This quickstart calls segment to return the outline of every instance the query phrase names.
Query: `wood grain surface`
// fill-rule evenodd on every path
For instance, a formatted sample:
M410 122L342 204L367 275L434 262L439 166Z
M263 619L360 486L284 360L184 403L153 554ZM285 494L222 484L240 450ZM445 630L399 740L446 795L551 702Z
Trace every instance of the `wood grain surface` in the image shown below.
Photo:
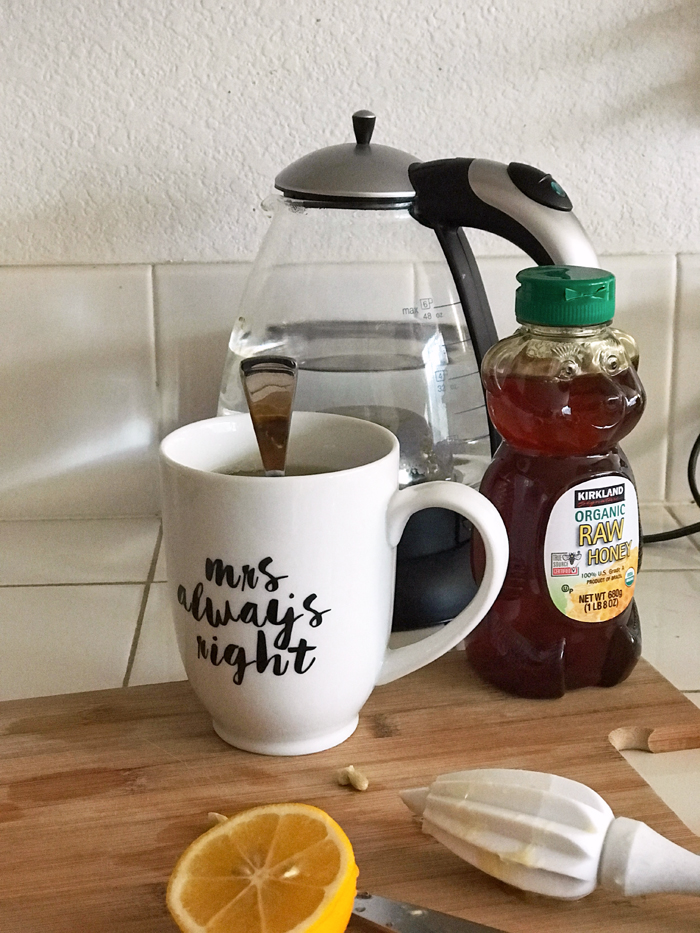
M700 843L620 756L607 737L617 727L699 729L700 711L643 661L618 688L581 690L558 700L525 700L507 696L480 683L469 670L459 651L400 681L377 689L364 709L356 735L330 751L297 758L260 757L230 748L213 733L207 716L185 682L2 703L0 711L0 933L173 933L175 928L164 907L165 884L180 852L207 827L210 810L226 813L269 802L301 800L324 808L345 828L355 848L362 889L456 914L513 933L632 931L640 933L694 933L700 930L700 899L660 894L629 900L598 891L578 902L560 902L518 892L470 867L425 834L397 796L400 789L425 784L444 771L493 766L549 771L586 783L604 796L616 814L643 820L678 843L700 854ZM336 784L336 770L352 763L370 778L369 790L361 792Z

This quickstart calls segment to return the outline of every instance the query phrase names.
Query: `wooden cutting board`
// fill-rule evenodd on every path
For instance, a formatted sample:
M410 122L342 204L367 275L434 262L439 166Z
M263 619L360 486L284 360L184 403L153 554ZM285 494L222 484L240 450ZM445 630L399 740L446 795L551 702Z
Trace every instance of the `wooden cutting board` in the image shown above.
M0 703L0 932L9 933L171 933L176 930L163 905L167 878L180 852L208 826L208 811L230 814L245 807L278 801L303 801L325 808L346 830L355 848L362 889L449 912L514 933L633 931L640 933L694 933L700 930L700 899L662 895L627 900L598 891L578 902L560 902L518 892L475 870L426 835L398 798L400 788L425 784L444 771L493 766L549 771L587 783L608 801L616 814L643 820L679 844L700 853L700 841L671 812L610 744L607 734L621 726L674 727L700 732L700 711L643 661L626 683L612 689L585 689L555 701L514 699L481 684L467 668L462 652L455 652L401 681L377 689L364 709L357 733L341 746L319 754L295 758L260 757L230 748L214 735L207 717L186 682ZM371 785L364 794L336 784L336 769L352 763L367 774Z

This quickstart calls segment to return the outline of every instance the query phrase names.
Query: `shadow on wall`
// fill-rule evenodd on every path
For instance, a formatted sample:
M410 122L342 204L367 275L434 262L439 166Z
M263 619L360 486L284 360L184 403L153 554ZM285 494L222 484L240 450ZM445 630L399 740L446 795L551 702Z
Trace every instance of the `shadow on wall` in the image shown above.
M633 105L627 113L633 115L640 110L647 109L665 113L674 112L688 118L695 124L700 113L700 4L695 0L688 0L665 10L648 14L632 22L623 29L623 36L635 46L654 47L658 50L658 58L661 81L646 88L645 92L632 99ZM663 71L670 71L673 61L680 63L673 70L685 69L683 75L675 80L663 80ZM684 50L693 58L693 65L689 70L684 64Z
M572 64L583 78L580 90L584 92L586 83L591 86L591 95L579 97L575 112L570 113L569 124L575 123L580 132L582 116L591 121L588 126L594 133L610 125L618 125L637 120L645 114L660 116L674 123L681 117L695 124L700 113L700 5L694 0L687 0L667 8L636 17L633 9L621 4L617 10L618 25L608 21L604 30L599 30L591 19L588 33L579 31L574 38L565 40L561 46L547 48L551 55L546 71L551 78L553 71L565 74Z

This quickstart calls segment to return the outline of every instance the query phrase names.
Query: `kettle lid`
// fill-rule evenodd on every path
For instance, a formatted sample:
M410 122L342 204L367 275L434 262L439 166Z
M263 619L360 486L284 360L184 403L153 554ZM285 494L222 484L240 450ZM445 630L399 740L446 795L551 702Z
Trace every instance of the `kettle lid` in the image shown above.
M352 114L356 142L322 148L304 156L283 169L275 178L275 187L291 198L336 203L342 207L393 207L412 200L415 193L408 176L408 167L420 161L408 153L388 146L370 144L376 118L370 111L362 110Z

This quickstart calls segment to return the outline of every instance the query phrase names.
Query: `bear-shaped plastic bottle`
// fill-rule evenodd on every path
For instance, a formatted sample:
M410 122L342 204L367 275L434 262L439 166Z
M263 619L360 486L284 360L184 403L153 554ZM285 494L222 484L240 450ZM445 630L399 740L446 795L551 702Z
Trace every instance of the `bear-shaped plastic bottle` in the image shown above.
M636 370L638 356L634 339L610 327L614 312L615 277L600 269L550 266L522 270L517 276L516 317L521 326L516 333L494 345L483 358L482 375L490 418L504 439L482 480L480 491L496 505L509 533L510 559L505 584L493 607L467 641L467 660L484 679L510 693L532 697L559 697L569 690L591 685L611 686L627 678L642 651L639 619L633 598L641 547L638 501L631 467L617 444L637 425L647 400ZM483 573L483 548L477 537L471 550L476 579Z

